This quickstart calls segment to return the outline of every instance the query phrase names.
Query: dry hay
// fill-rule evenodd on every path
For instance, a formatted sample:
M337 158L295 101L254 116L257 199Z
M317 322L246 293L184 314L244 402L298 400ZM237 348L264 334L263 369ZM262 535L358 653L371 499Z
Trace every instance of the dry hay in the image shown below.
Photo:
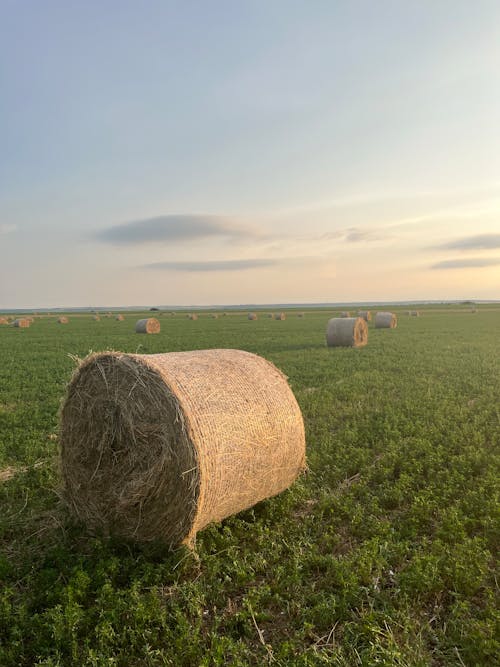
M124 317L122 314L118 314L117 316L116 314L115 320L118 321L124 321L125 318Z
M3 317L0 317L0 325L7 325L9 323L7 318Z
M249 315L247 316L248 320L257 320L258 318L257 314L252 312L247 314Z
M377 312L375 316L375 328L397 328L397 318L395 314L390 312Z
M31 324L28 318L18 318L13 322L13 326L17 328L29 328L30 324Z
M420 311L414 310L410 311L408 311L408 315L412 317L420 317L421 314Z
M156 334L160 332L160 322L155 318L146 318L137 321L135 327L135 332L143 334Z
M61 468L64 481L64 495L73 513L93 530L143 541L160 539L172 547L180 543L192 545L197 532L210 523L224 519L286 489L305 468L305 437L301 411L284 375L267 360L243 350L214 350L143 355L108 352L87 356L73 375L61 413Z
M372 320L372 316L371 311L358 311L358 317L360 317L366 321L367 322L368 322Z
M60 324L68 324L69 321L67 317L66 316L62 316L58 318L57 322Z
M351 314L350 311L343 311L340 313L340 317L343 318L351 318Z
M93 320L96 321L100 321L100 316L96 314L96 315L93 316Z
M187 315L187 318L191 320L196 320L198 319L198 315L193 313Z
M278 313L274 314L274 319L276 320L280 320L282 321L286 319L286 316L284 312L280 312L282 313Z
M361 347L366 345L368 341L368 326L365 320L360 317L354 317L352 318L334 318L330 319L327 325L326 336L326 342L329 347Z

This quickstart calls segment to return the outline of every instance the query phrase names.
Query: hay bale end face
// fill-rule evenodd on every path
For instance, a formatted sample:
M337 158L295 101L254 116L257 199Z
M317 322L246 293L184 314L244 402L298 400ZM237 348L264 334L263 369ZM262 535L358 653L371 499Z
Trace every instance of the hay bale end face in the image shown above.
M397 318L395 314L390 312L377 312L375 316L375 328L390 328L392 329L397 327Z
M74 514L92 529L142 541L160 539L172 547L181 543L192 544L196 533L211 522L222 520L286 489L305 468L305 436L301 412L284 375L268 361L256 355L238 350L204 350L200 351L145 355L125 354L111 352L92 355L82 362L71 380L61 414L61 464L65 497Z
M0 317L0 325L7 325L8 323L8 319L4 317Z
M355 318L333 318L329 320L326 333L326 340L328 347L361 347L366 345L368 341L368 327L366 321L360 317Z
M187 319L192 320L194 321L198 319L198 315L194 313L193 314L189 314L187 315Z
M17 328L29 328L31 323L30 323L29 319L25 318L18 318L13 322L13 326Z
M358 313L358 317L360 317L363 319L367 322L368 322L372 320L372 316L371 311L359 311Z
M255 313L248 313L248 317L247 315L248 320L257 320L258 318L257 314Z
M155 318L145 318L137 321L135 328L135 333L148 334L156 334L160 332L160 322Z

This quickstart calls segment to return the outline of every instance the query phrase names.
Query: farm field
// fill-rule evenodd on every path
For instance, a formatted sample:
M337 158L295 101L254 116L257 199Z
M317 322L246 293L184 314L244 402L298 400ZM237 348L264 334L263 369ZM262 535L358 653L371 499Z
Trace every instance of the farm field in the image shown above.
M500 656L498 598L500 411L500 307L454 307L422 308L423 316L415 319L399 308L397 330L376 329L370 322L368 346L358 349L325 347L325 327L333 311L287 311L286 321L273 321L260 312L258 321L248 321L246 312L213 319L203 311L195 322L182 313L161 316L161 333L152 336L134 334L135 320L153 313L124 313L125 321L69 314L69 324L58 325L55 317L37 319L28 330L0 325L0 663L1 667L86 665L155 666L268 665L490 666ZM145 353L201 349L216 347L240 348L266 357L288 376L305 421L309 470L289 490L199 533L195 553L183 548L167 553L161 544L140 545L94 536L72 521L58 497L58 409L77 357L105 349Z

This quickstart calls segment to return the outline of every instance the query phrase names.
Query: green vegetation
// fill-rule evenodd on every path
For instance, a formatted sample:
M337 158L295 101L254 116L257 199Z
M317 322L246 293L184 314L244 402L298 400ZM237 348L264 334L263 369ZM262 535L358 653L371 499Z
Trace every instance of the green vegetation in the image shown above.
M307 313L303 320L290 312L286 321L276 322L262 316L252 323L243 313L212 319L206 314L191 322L182 315L161 317L162 331L156 336L133 334L134 315L126 314L125 322L72 315L67 326L56 325L54 318L36 320L29 330L0 327L0 661L1 667L43 665L189 666L230 665L365 666L493 665L500 654L495 553L499 542L500 346L500 313L499 309L427 308L420 319L401 314L397 330L370 330L368 347L357 350L325 348L324 333L330 312ZM75 361L69 356L107 349L147 353L209 347L239 347L267 357L286 373L304 413L310 471L288 491L199 534L196 554L183 549L167 554L160 544L142 546L94 537L72 522L57 496L57 412ZM9 480L9 466L18 470Z

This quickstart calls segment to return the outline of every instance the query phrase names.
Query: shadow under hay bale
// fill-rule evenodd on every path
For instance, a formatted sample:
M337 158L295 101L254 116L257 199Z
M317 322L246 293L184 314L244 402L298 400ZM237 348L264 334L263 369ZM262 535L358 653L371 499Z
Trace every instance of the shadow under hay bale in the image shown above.
M146 318L140 320L136 322L135 329L135 333L148 334L156 334L160 332L160 322L155 318Z
M142 541L161 539L172 547L183 542L191 546L197 532L209 524L245 509L286 489L305 468L305 444L304 427L300 409L284 375L272 364L259 356L239 350L204 350L190 352L138 355L109 352L89 356L76 371L70 383L61 414L61 463L65 497L73 513L92 529Z
M326 336L326 342L329 347L361 347L366 345L368 341L368 327L366 321L360 317L354 318L334 318L330 319L327 325Z
M397 319L396 315L390 312L377 312L375 316L375 328L390 328L392 329L397 327Z

